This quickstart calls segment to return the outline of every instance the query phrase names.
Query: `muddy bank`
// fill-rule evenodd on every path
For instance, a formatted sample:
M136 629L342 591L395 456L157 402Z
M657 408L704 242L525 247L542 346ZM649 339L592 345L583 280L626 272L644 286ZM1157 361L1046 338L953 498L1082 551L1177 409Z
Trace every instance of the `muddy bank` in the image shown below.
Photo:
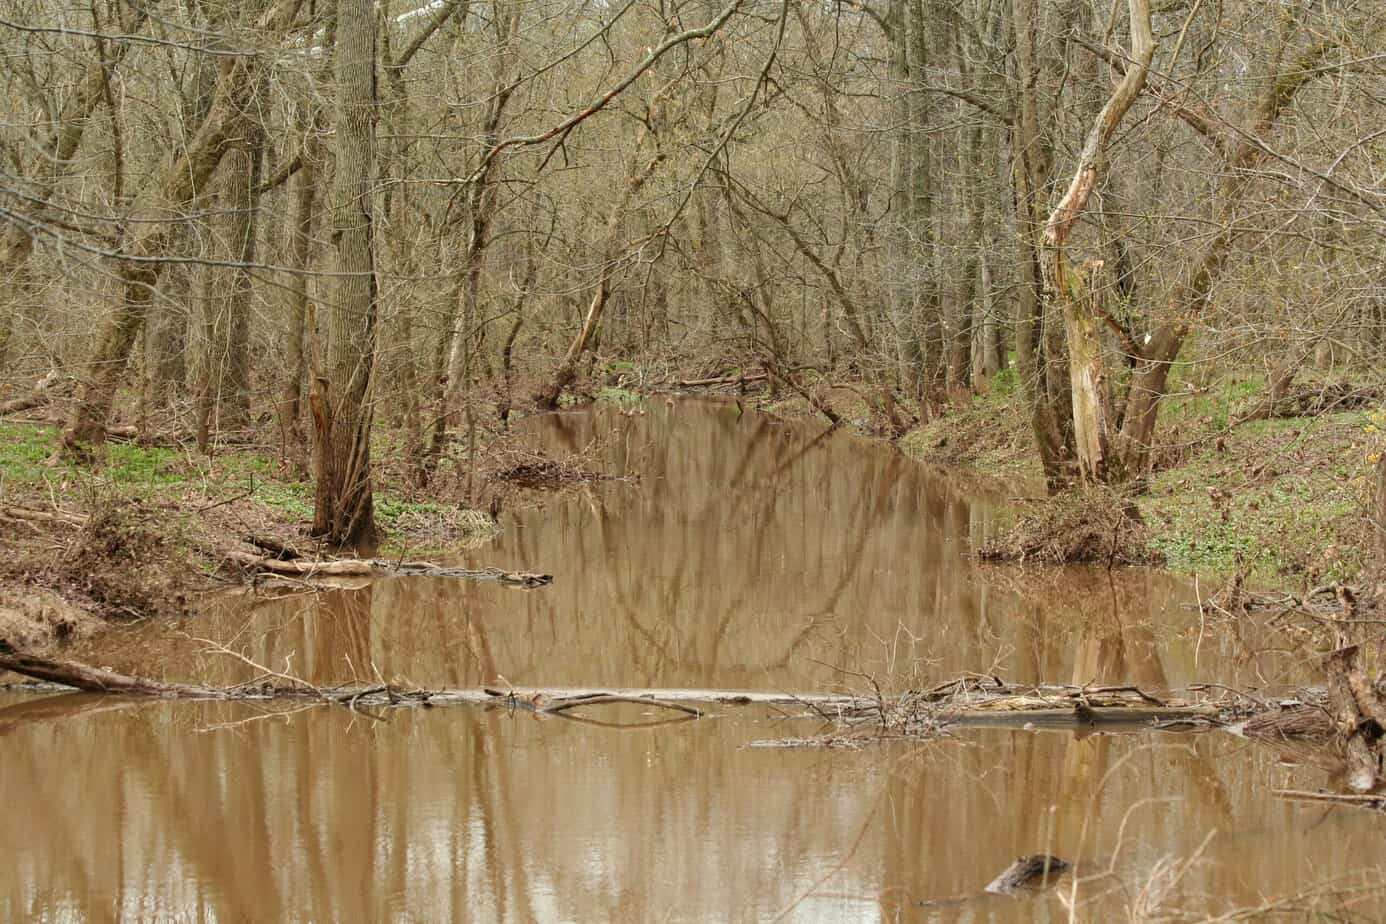
M108 624L194 613L204 595L248 583L270 568L258 567L261 558L326 561L334 556L307 533L312 511L312 487L267 456L245 448L206 459L159 447L113 444L103 465L88 469L47 461L51 427L5 422L0 455L0 635L36 649L92 635ZM451 478L424 492L407 480L378 486L376 510L383 537L378 553L401 560L451 555L494 538L500 512L544 503L546 497L609 477L585 465L591 449L552 456L520 439L493 443L478 460L474 479L465 485Z

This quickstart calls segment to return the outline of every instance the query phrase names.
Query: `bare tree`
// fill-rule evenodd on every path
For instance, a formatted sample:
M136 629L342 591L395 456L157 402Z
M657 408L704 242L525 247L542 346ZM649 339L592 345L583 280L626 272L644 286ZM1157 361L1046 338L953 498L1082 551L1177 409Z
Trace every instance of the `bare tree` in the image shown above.
M375 273L374 204L376 169L376 26L372 0L338 0L334 50L335 102L335 166L331 198L335 283L332 298L323 306L320 333L323 342L320 361L315 356L310 368L310 399L314 421L316 490L313 534L338 547L367 547L375 542L375 530L370 447L373 405L378 287Z

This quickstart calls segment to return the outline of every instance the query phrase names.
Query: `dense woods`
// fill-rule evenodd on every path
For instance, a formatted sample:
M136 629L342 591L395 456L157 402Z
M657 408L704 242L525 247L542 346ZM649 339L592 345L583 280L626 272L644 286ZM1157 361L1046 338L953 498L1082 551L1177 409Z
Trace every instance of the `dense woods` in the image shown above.
M1386 329L1386 38L1379 8L1367 2L900 0L872 2L477 0L15 0L0 17L0 72L7 114L0 126L0 379L19 394L48 381L65 418L61 450L75 459L96 457L109 427L187 434L204 453L256 434L317 479L315 533L348 546L371 536L371 442L387 435L421 485L466 456L459 448L522 406L549 407L595 386L752 371L836 417L824 386L849 382L886 413L929 419L998 389L1021 409L1050 486L1141 479L1157 462L1163 402L1174 389L1206 387L1231 368L1258 373L1270 408L1310 366L1359 382L1373 377Z

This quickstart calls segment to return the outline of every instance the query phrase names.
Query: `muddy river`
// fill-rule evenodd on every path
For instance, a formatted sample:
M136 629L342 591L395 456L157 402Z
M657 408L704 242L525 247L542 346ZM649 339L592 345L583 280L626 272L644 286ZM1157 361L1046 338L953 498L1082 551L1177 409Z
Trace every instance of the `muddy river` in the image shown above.
M231 703L135 703L102 697L0 694L0 799L9 808L9 862L0 867L0 920L357 921L978 921L1192 919L1299 898L1343 902L1348 917L1377 910L1386 828L1373 812L1277 799L1274 790L1325 786L1326 769L1223 733L971 729L928 740L829 748L765 748L754 744L823 732L819 724L766 707L726 707L717 717L642 729L476 707L401 709L366 716L340 708ZM1254 637L1203 624L1192 604L1207 587L1140 570L1002 568L977 564L967 553L1015 503L853 436L746 414L727 404L649 402L633 417L608 409L531 420L553 452L588 451L592 466L640 479L600 483L504 518L499 539L455 557L459 564L553 573L554 584L528 592L462 579L398 579L319 595L221 600L197 618L125 628L82 657L148 675L231 683L256 673L236 656L318 683L387 681L405 686L701 687L804 692L899 690L978 672L1014 680L1137 685L1153 691L1209 682L1279 691L1301 681L1299 658ZM1045 852L1079 864L1055 889L989 897L981 889L1018 855ZM639 722L637 710L621 706L602 718Z

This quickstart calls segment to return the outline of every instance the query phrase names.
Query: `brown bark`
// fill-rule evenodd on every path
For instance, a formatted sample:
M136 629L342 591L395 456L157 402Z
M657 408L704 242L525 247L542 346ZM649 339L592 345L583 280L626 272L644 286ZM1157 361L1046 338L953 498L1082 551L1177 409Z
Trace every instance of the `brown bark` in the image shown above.
M1063 247L1102 177L1106 148L1117 127L1141 93L1155 49L1148 0L1129 0L1131 46L1129 67L1092 125L1080 154L1078 167L1065 195L1051 213L1044 228L1045 250L1052 258L1054 298L1062 307L1067 342L1075 449L1080 473L1085 481L1107 483L1123 480L1126 472L1114 447L1117 440L1100 329L1101 303L1100 262L1074 271L1068 267Z
M654 174L664 157L656 141L656 152L630 176L621 196L608 213L598 274L581 327L552 376L534 395L534 400L543 408L556 409L561 394L576 378L577 364L596 332L611 293L618 264L617 257L619 234L625 214L634 198ZM647 121L638 134L634 146L637 152L643 148L645 140L650 134L650 124L660 111L661 93L653 94L647 109Z
M203 268L203 290L200 302L202 328L198 343L203 351L196 404L198 450L207 453L212 432L244 429L249 423L250 407L249 381L250 363L248 339L252 289L248 265L255 260L258 198L254 193L258 178L261 149L258 128L243 117L231 133L245 140L228 151L214 180L220 187L213 201L218 215L213 223L212 254L217 263Z
M26 202L23 210L31 220L41 220L46 214L46 207L58 184L70 172L92 115L103 100L110 74L122 61L131 43L122 41L99 45L97 55L86 66L63 102L59 115L41 149L26 172L30 184L26 189ZM0 280L8 285L32 252L33 236L17 224L6 224L0 232ZM140 32L157 2L130 4L119 26L124 33L134 35ZM107 52L104 58L99 54L103 49Z
M1374 688L1357 662L1358 648L1355 644L1336 649L1323 663L1328 677L1330 707L1339 737L1343 741L1348 758L1348 785L1357 792L1371 791L1380 779L1382 764L1379 750L1382 728L1381 719L1386 717L1386 713Z
M1091 261L1083 266L1072 269L1061 267L1063 290L1059 300L1062 305L1067 336L1074 421L1074 440L1080 475L1086 483L1119 483L1125 477L1115 445L1116 429L1099 319L1102 312L1100 301L1102 297L1101 261Z
M375 542L370 454L370 438L373 415L371 398L376 349L377 285L374 262L374 208L376 92L376 34L372 0L339 0L334 54L336 158L332 200L336 282L334 296L323 312L324 363L314 373L310 394L315 425L315 509L312 533L335 547L366 548Z
M500 201L500 159L489 156L499 142L500 129L509 103L517 84L511 73L514 67L512 39L519 27L520 4L512 3L508 13L496 19L497 41L494 62L493 88L482 126L482 138L487 150L482 168L469 182L466 201L470 219L469 235L461 259L462 273L453 302L446 334L440 341L435 375L434 424L427 448L428 465L420 467L423 472L442 451L457 420L458 405L470 374L470 360L474 346L476 309L480 295L483 262Z
M1072 436L1062 427L1060 413L1069 416L1060 396L1054 393L1049 345L1054 341L1046 332L1046 296L1040 266L1039 242L1042 225L1042 195L1053 160L1049 142L1041 133L1036 86L1039 72L1036 56L1037 17L1035 0L1015 0L1012 9L1016 70L1013 87L1013 109L1016 113L1012 128L1014 202L1017 229L1016 368L1045 477L1051 491L1068 484Z
M288 264L296 272L287 280L288 294L285 304L287 329L285 367L280 386L279 421L283 456L297 459L295 465L302 467L305 439L302 430L303 396L306 365L305 338L309 298L309 281L307 273L312 263L312 242L317 222L319 171L322 153L317 140L319 121L315 114L305 139L301 166L294 178L292 215L289 242Z

